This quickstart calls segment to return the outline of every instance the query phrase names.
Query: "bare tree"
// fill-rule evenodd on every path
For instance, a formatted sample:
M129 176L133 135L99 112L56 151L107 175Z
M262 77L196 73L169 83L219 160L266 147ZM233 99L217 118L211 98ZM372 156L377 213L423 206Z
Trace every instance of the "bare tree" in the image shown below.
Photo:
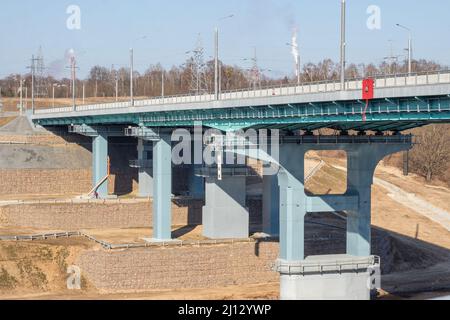
M417 129L416 135L418 139L418 144L415 146L410 155L411 169L415 172L424 176L429 181L436 177L443 175L448 168L448 163L450 160L450 140L449 136L450 130L450 126L446 125L434 125L426 128Z

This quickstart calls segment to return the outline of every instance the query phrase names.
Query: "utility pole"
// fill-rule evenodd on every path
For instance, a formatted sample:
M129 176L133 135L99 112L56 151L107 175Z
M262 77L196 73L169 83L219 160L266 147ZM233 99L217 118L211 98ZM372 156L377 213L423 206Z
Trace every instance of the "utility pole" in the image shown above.
M164 99L165 93L165 72L166 71L162 70L161 81L161 95Z
M54 109L55 105L55 88L57 85L58 84L53 84L52 87L52 106Z
M411 75L412 73L412 34L412 30L409 28L400 24L396 24L396 26L405 30L408 31L409 34L408 39L408 49L406 49L408 52L408 74Z
M341 86L341 90L346 90L345 85L345 79L346 57L346 2L345 0L341 0L341 81L340 79Z
M130 48L130 98L131 106L134 106L133 82L134 64L134 55L133 48Z
M214 54L215 70L214 78L215 92L215 100L219 100L220 99L222 75L221 69L221 63L219 60L219 27L216 27L215 30L214 42L215 46ZM218 22L220 22L224 20L233 18L235 16L234 14L230 14L230 15L223 17L218 20Z
M217 27L215 29L215 41L214 39L215 45L215 100L219 100L219 31Z
M118 77L116 73L115 84L115 99L117 103L118 101L118 85L119 87Z
M76 60L74 56L72 56L71 59L71 64L72 82L72 101L73 111L76 111L76 69Z
M83 80L82 85L82 103L84 106L85 102L85 83Z
M34 55L32 55L31 72L32 79L31 88L31 102L32 114L34 114L35 110L34 92L35 73L35 60Z
M23 115L23 80L21 75L20 78L20 115ZM1 91L0 93L0 98L1 96Z
M29 87L25 86L25 110L29 109L28 108L28 88Z
M115 101L118 102L118 73L115 69L115 65L113 64L111 68L111 72L114 76L115 90Z
M412 36L410 32L409 36L408 47L408 73L411 74L412 72Z

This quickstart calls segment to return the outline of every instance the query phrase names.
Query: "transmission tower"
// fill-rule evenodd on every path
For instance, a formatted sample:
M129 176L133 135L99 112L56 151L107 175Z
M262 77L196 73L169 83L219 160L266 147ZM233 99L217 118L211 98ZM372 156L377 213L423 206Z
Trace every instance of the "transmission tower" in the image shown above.
M254 57L250 59L253 63L253 65L251 69L250 70L250 78L252 85L253 89L255 90L261 87L261 71L258 65L257 52L255 47L254 52Z
M389 40L390 46L390 55L386 57L384 57L384 62L385 60L388 65L389 69L389 74L393 74L394 73L393 67L394 66L397 64L400 56L396 55L394 55L393 44L392 40Z
M204 61L204 49L202 43L200 33L197 40L196 48L188 53L192 53L192 56L190 60L191 78L190 88L190 92L198 95L203 94L208 92L208 89L206 77L206 65Z
M40 98L49 96L48 95L48 89L47 82L46 71L42 49L40 46L39 48L34 65L35 71L34 69L35 81L35 97Z

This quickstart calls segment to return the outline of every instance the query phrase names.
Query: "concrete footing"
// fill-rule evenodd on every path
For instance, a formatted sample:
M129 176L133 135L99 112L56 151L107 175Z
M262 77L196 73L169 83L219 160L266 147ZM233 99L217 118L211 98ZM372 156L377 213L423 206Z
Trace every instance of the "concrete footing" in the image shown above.
M348 255L332 255L328 256L311 256L302 261L296 262L289 262L281 260L277 262L277 271L280 272L280 296L281 300L370 300L372 287L373 270L379 267L379 259L373 256L367 257L356 257Z
M213 239L224 239L233 238L237 239L249 237L249 212L246 206L246 176L228 176L219 181L216 177L206 177L206 189L205 205L203 208L203 236Z

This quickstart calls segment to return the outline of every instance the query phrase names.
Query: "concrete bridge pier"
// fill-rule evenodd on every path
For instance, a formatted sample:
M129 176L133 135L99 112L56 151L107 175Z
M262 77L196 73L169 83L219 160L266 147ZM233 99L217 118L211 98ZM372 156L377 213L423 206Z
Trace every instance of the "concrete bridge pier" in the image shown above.
M306 150L304 147L293 144L284 144L280 146L280 169L278 175L279 190L280 238L280 258L287 261L300 261L304 259L304 221L307 213L306 209L307 207L304 183L304 157Z
M412 141L396 142L399 137L386 137L386 143L338 143L331 145L286 143L280 146L280 168L278 176L280 191L280 257L277 263L277 271L281 273L280 284L281 299L289 300L329 299L360 300L370 300L371 268L379 267L379 259L371 255L371 190L375 168L382 159L390 154L410 149ZM306 196L304 185L304 156L308 150L346 150L348 157L348 191L342 195ZM307 213L337 212L344 211L348 212L347 239L347 255L318 256L305 257L304 246L304 221Z
M358 201L357 206L354 210L349 207L347 211L347 254L360 257L369 256L371 253L371 209L372 199L371 195L374 175L377 166L382 159L389 155L399 152L409 150L411 146L410 142L402 144L375 144L371 145L367 144L356 146L350 146L346 148L348 160L347 179L347 195L357 197Z
M196 173L202 169L203 152L204 148L203 141L197 141L194 139L192 139L191 146L191 163L188 167L189 172L188 181L188 186L189 196L196 200L203 200L205 197L205 178Z
M205 199L205 205L203 208L203 236L213 239L243 239L249 237L249 211L246 205L246 175L229 175L223 176L222 180L218 180L217 175L206 176Z
M108 167L109 163L108 158L108 135L104 133L99 133L95 136L93 136L92 159L93 159L92 172L92 179L93 187L98 186L97 191L98 197L103 199L108 197L108 175L109 171Z
M277 174L273 174L272 170L266 170L265 168L263 178L263 199L262 208L263 212L262 216L263 220L263 232L273 237L279 236L280 232L280 223L279 225L280 217L280 207L279 203L280 199L280 189L278 183L278 178Z
M153 202L153 238L157 241L166 241L172 239L171 234L172 212L171 213L172 183L172 158L171 135L164 133L159 135L159 140L154 141L153 152L153 191L154 195Z
M108 160L108 137L120 137L124 136L123 128L119 126L91 126L84 124L80 125L70 125L68 128L69 133L73 133L92 138L92 188L97 187L95 191L96 191L99 198L104 199L109 197L108 190L108 182L109 168L110 164Z
M125 130L125 136L134 137L139 139L138 146L138 150L140 154L138 162L148 163L151 161L144 159L149 150L145 145L147 141L153 143L152 174L153 179L150 180L148 170L143 177L144 179L142 189L147 193L152 192L153 196L153 237L147 241L171 241L172 213L172 150L171 131L162 131L155 128L149 128L142 126L140 127L130 127ZM152 189L146 189L144 182L149 183L152 182Z
M152 150L152 146L143 139L138 137L138 145L137 149L138 153L138 163L137 165L139 170L138 175L139 190L138 193L139 197L147 198L149 197L153 197L153 171L152 158L149 154Z

